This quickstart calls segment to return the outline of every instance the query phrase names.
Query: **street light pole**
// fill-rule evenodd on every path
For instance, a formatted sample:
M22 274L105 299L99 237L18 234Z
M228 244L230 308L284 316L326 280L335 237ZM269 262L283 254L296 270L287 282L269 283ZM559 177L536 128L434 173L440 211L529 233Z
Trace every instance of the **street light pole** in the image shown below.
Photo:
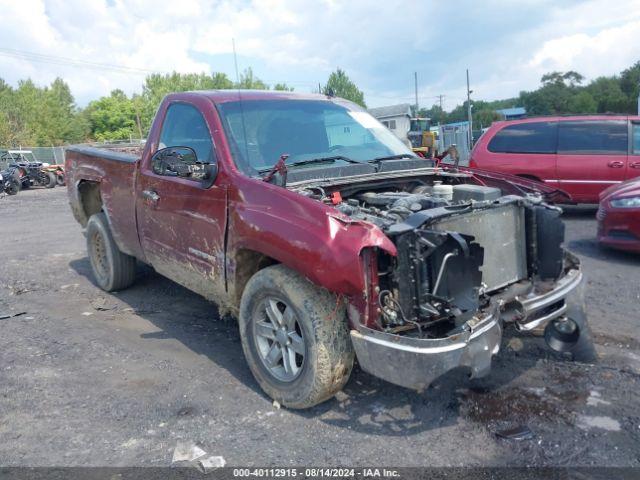
M418 112L419 108L418 101L418 89L417 72L414 72L414 76L415 96L415 116L418 117Z
M468 134L469 142L469 150L471 150L473 142L473 136L472 113L470 99L471 89L470 91L469 75L469 71L467 68L466 72L467 88L467 107L469 135Z
M639 90L638 97L637 101L638 103L637 107L638 115L640 115L640 76L638 79L638 84Z

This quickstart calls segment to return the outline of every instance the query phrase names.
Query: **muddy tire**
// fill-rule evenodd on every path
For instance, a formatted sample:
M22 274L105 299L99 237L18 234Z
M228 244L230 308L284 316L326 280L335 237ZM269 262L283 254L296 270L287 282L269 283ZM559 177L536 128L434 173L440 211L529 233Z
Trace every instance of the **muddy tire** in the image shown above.
M52 172L46 172L45 179L46 177L46 181L44 185L47 188L53 188L57 185L57 181L56 174Z
M56 175L56 182L58 186L65 186L66 184L64 173L60 172L57 172Z
M281 265L274 265L259 271L248 282L242 296L240 308L240 331L244 354L251 371L263 390L272 398L284 406L296 409L309 408L330 398L343 388L353 368L354 354L350 339L345 306L335 295L317 286L293 271Z
M106 217L104 213L99 213L91 216L88 222L86 232L88 254L94 278L99 287L108 292L126 288L134 283L136 271L136 258L123 253L118 248L112 236Z

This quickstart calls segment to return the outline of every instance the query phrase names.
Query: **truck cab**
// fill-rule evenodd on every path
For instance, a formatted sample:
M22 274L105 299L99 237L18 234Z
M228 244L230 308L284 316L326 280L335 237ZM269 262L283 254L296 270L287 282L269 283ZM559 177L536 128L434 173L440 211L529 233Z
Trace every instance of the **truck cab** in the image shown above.
M66 154L67 185L73 214L86 230L88 255L97 284L107 292L126 288L135 282L137 261L145 262L163 275L216 303L220 312L238 317L244 354L254 376L266 393L290 408L307 408L331 397L347 382L356 356L363 370L393 383L421 391L438 376L463 366L475 377L487 374L506 326L528 331L545 328L555 348L574 350L590 341L584 316L566 301L582 279L578 260L562 248L563 228L558 209L544 202L560 192L533 182L454 168L437 168L433 161L418 156L362 108L339 98L288 92L216 91L171 94L162 101L143 150L135 146L109 150L90 146L68 147Z

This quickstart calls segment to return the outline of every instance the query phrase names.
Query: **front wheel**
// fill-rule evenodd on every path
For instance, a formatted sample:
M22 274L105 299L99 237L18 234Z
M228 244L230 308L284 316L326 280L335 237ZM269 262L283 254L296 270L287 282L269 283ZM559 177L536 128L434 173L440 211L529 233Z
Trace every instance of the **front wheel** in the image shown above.
M5 192L9 195L14 195L18 194L21 188L20 187L20 183L13 179L11 179L5 183L5 188L4 186Z
M354 360L344 304L332 293L313 284L298 274L280 264L260 270L248 282L242 296L240 308L240 331L244 355L253 374L263 390L271 397L288 408L308 408L329 399L342 388L349 378Z
M101 212L91 216L88 222L86 232L88 253L94 277L99 287L108 292L122 289L131 285L135 281L136 267L136 258L120 252L113 238L105 214Z

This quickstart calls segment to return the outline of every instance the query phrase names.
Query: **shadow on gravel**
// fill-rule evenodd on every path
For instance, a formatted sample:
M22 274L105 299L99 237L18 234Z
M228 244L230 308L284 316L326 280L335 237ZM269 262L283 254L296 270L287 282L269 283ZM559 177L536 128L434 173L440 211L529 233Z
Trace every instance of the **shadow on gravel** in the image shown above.
M450 372L437 380L425 391L420 393L384 382L362 371L356 366L345 389L334 398L311 409L291 412L296 415L346 429L372 435L399 436L415 435L425 431L458 424L461 416L471 416L474 421L485 423L487 419L483 417L473 418L485 395L499 395L494 392L535 366L541 355L536 342L540 339L523 339L526 347L517 354L507 348L511 333L506 331L500 355L494 358L494 367L487 378L469 380L467 372L462 369ZM135 286L113 295L134 310L136 314L155 325L161 331L142 335L144 339L174 338L197 354L206 356L262 397L267 398L254 379L244 359L236 321L231 319L220 319L214 305L193 293L156 273L149 267L141 266ZM89 260L85 258L70 262L70 267L93 283Z
M124 291L107 294L98 289L97 294L112 295L129 306L135 314L155 325L161 331L140 335L145 339L157 339L174 338L199 355L204 355L229 372L254 391L264 396L246 364L242 350L237 322L232 319L220 318L216 306L198 295L158 274L150 267L139 264L136 283ZM70 262L70 266L79 274L85 277L98 288L93 279L89 261L87 257Z
M462 417L484 426L494 417L501 417L507 404L484 417L475 414L483 410L481 405L487 397L501 395L496 392L535 366L540 357L538 339L525 337L523 351L516 353L509 350L507 345L512 336L508 331L503 339L500 355L494 358L492 369L488 376L480 379L469 379L467 370L459 369L449 372L438 379L421 393L384 382L356 368L344 390L333 399L306 411L300 411L299 415L309 418L317 418L328 424L370 435L399 436L414 435L426 431L459 424Z
M600 260L615 264L632 265L636 265L640 266L640 255L608 248L599 244L596 239L594 234L594 238L580 239L567 242L564 244L569 250L576 254L598 260Z

